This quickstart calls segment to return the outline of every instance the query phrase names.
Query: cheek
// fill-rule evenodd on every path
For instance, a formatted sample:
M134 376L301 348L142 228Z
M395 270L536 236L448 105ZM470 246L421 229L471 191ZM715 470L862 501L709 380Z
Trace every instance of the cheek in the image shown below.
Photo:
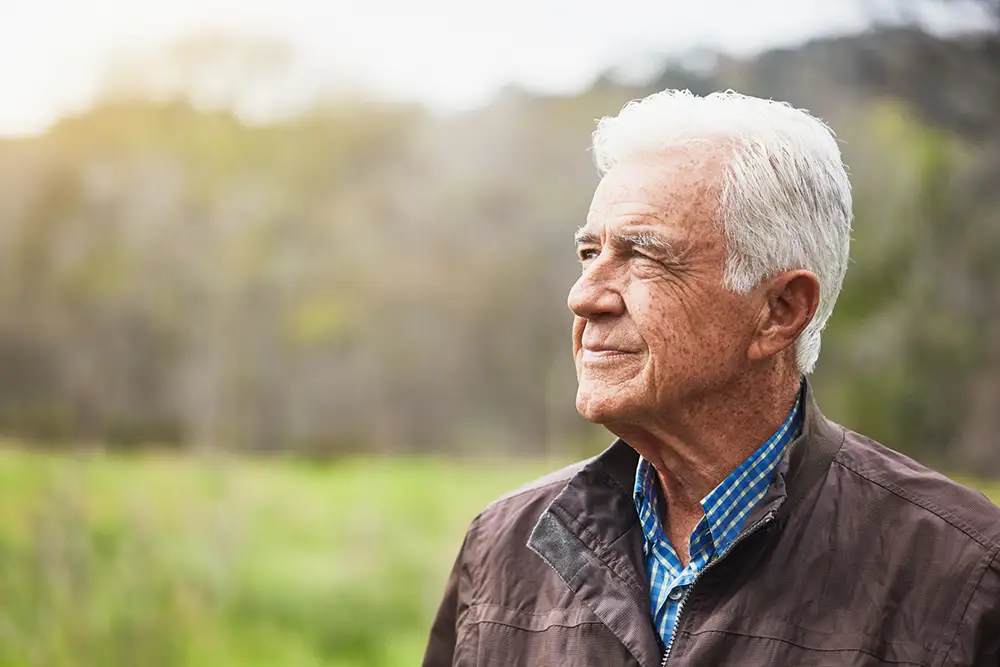
M665 349L677 351L690 343L698 328L693 321L692 314L683 300L667 290L661 289L652 291L646 291L633 297L629 310L634 326L644 341L651 355L655 356Z
M634 322L648 349L650 372L657 374L666 373L674 377L701 375L708 366L726 363L731 354L738 354L743 335L743 313L734 307L730 295L713 292L675 291L661 288L644 294L642 299L636 295L630 310Z
M755 316L745 295L737 295L727 291L720 291L712 295L712 309L702 314L700 328L704 331L703 338L705 344L721 351L744 352L752 337L755 326Z

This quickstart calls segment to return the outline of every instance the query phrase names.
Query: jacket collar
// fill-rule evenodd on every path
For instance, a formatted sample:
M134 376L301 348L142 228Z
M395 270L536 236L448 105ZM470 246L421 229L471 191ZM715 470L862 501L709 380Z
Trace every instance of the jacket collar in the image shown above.
M527 543L529 547L551 566L565 583L608 627L643 667L657 667L661 651L649 613L649 586L643 547L643 535L632 498L638 454L619 438L605 451L582 468L567 484L541 515ZM803 499L828 468L844 437L843 429L825 418L817 407L811 387L807 380L804 392L804 415L801 433L788 447L775 479L765 496L748 517L743 530L749 530L766 514L774 511L780 519Z

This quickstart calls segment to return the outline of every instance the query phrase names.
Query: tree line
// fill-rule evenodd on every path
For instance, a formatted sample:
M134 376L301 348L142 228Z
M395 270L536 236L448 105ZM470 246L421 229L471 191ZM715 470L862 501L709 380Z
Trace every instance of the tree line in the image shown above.
M485 108L449 116L361 99L329 103L287 120L248 125L228 111L199 109L188 99L109 98L38 137L0 142L0 431L34 446L180 447L293 452L309 456L378 452L525 453L594 452L605 436L576 416L566 293L577 272L571 236L583 220L598 176L587 149L595 118L615 113L624 102L668 86L704 93L728 88L791 102L826 119L836 130L852 175L856 204L852 259L843 294L825 335L814 384L829 415L896 448L956 470L1000 473L1000 194L1000 64L992 34L944 38L906 27L811 43L746 59L717 57L709 69L671 60L646 84L624 83L611 72L577 95L547 96L509 88Z

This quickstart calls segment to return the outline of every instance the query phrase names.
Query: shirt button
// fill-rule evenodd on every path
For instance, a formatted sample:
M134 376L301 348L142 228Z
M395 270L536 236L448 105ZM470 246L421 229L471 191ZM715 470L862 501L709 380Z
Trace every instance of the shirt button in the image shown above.
M684 596L684 591L683 587L674 587L668 594L668 599L675 602L680 600Z

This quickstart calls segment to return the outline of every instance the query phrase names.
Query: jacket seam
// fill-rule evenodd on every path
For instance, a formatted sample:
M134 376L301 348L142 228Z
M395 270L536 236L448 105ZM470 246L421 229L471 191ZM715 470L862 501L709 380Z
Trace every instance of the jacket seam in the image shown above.
M762 639L787 644L803 650L827 653L843 652L860 653L871 656L882 662L897 665L911 665L915 667L925 667L924 663L909 661L896 661L888 659L870 651L858 648L821 648L806 646L782 638L763 635L756 635L723 630L704 630L696 632L685 632L688 636L693 637L705 634L718 634L735 636L753 639Z
M572 612L579 611L579 608L565 607L560 607L554 608L546 612L529 612L499 604L486 602L481 602L470 606L470 610L474 608L487 607L502 609L524 615L531 616L546 616L556 612ZM476 622L489 622L485 619L481 621ZM591 622L599 623L599 620L596 620Z
M605 472L605 476L610 479L619 490L627 496L630 496L632 492L632 489L627 488L621 484L617 478L613 475Z
M604 552L607 548L604 542L593 532L572 516L569 512L557 499L551 505L551 510L558 510L558 514L563 523L577 533L577 538L594 553L596 557L600 558L600 553ZM592 543L597 548L590 548L586 541Z
M913 505L933 514L964 534L984 549L988 551L995 549L995 545L989 543L986 537L945 509L924 499L920 499L889 481L882 479L877 479L877 471L858 467L838 457L837 462L844 468L867 482L874 484Z
M642 587L637 578L633 577L631 573L628 569L619 570L615 565L619 562L620 558L609 559L609 556L613 555L615 545L627 537L633 528L634 524L630 524L628 529L618 538L611 543L603 554L599 554L599 558L620 576L632 585L633 589L641 594L644 592Z
M977 581L970 594L965 606L949 641L943 658L941 664L945 664L950 656L956 642L959 631L965 621L968 611L977 592L981 586L982 582L994 561L996 561L998 553L994 552L989 558L984 558L982 569Z
M553 623L543 629L535 630L527 628L508 622L498 620L482 619L484 620L474 621L469 625L479 625L490 624L513 628L525 632L537 633L544 632L551 628L557 627L570 629L579 627L585 625L605 625L600 621L584 621L580 623L571 625L563 623Z

